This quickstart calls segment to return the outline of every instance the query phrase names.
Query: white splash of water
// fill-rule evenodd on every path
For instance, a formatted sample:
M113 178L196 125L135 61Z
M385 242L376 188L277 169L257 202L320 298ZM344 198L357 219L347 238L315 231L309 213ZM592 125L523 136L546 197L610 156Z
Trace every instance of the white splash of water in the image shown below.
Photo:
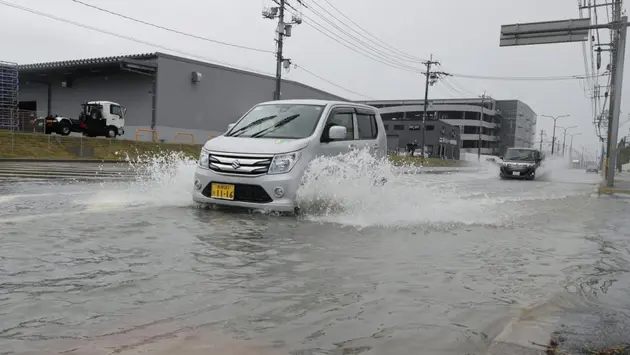
M97 193L86 201L79 202L89 206L88 210L101 209L110 209L118 207L136 207L144 205L151 206L159 205L166 206L186 206L191 205L191 190L197 161L186 156L180 152L171 152L155 155L141 156L135 159L128 159L129 169L137 174L134 180L129 182L120 182L102 183Z
M501 213L492 208L495 204L489 199L478 198L473 206L465 198L466 193L458 191L457 184L445 175L431 174L401 174L386 160L377 160L365 151L356 151L348 154L331 157L319 158L313 161L306 172L303 185L298 192L298 202L301 209L310 220L361 226L397 226L427 224L494 224L502 222ZM388 180L382 187L378 182L383 178Z

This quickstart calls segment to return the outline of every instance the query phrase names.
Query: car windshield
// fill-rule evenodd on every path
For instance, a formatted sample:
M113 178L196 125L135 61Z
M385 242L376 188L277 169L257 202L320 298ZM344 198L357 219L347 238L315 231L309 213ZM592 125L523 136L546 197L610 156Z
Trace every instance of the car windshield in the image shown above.
M324 105L284 104L266 104L257 106L248 113L230 130L226 136L261 138L276 138L295 139L304 138L312 135L324 109Z
M508 149L505 155L503 160L518 161L534 161L535 159L535 152L534 150L524 149Z

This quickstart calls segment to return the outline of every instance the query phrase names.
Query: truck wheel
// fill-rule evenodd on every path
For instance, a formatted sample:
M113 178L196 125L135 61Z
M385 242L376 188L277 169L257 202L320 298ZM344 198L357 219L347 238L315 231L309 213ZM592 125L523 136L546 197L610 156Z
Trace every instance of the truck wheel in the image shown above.
M68 136L71 132L70 125L68 122L64 121L63 121L59 123L59 133L64 136Z
M117 132L118 133L116 128L109 126L107 132L107 137L110 138L115 138L117 136Z

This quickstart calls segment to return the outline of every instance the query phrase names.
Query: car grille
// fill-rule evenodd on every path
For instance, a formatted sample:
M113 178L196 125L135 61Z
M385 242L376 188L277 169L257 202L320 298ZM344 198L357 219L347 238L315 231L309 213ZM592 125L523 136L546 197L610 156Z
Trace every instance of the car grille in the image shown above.
M216 172L235 175L247 175L252 176L266 174L273 158L273 156L265 155L251 155L220 153L209 152L209 164L208 168Z
M260 185L242 184L231 184L235 186L234 195L234 201L257 203L268 203L274 201ZM211 196L211 187L212 183L228 184L230 183L225 183L217 181L213 181L206 186L202 192L203 195L210 198Z

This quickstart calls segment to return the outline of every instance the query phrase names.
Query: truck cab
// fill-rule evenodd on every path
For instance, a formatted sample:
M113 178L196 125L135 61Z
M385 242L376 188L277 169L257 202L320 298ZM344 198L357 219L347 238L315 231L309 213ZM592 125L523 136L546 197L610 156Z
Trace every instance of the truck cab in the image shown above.
M253 107L234 124L230 125L226 134L207 141L202 149L195 174L192 198L197 203L211 205L221 205L286 212L297 212L296 196L304 173L311 161L320 156L332 156L350 152L355 149L366 149L378 157L384 157L387 153L387 136L378 109L366 105L344 102L317 100L281 100L261 103Z
M104 136L113 138L124 134L125 117L126 109L118 103L107 101L89 101L82 105L82 111L79 120L83 129L85 130L84 134L88 136Z

